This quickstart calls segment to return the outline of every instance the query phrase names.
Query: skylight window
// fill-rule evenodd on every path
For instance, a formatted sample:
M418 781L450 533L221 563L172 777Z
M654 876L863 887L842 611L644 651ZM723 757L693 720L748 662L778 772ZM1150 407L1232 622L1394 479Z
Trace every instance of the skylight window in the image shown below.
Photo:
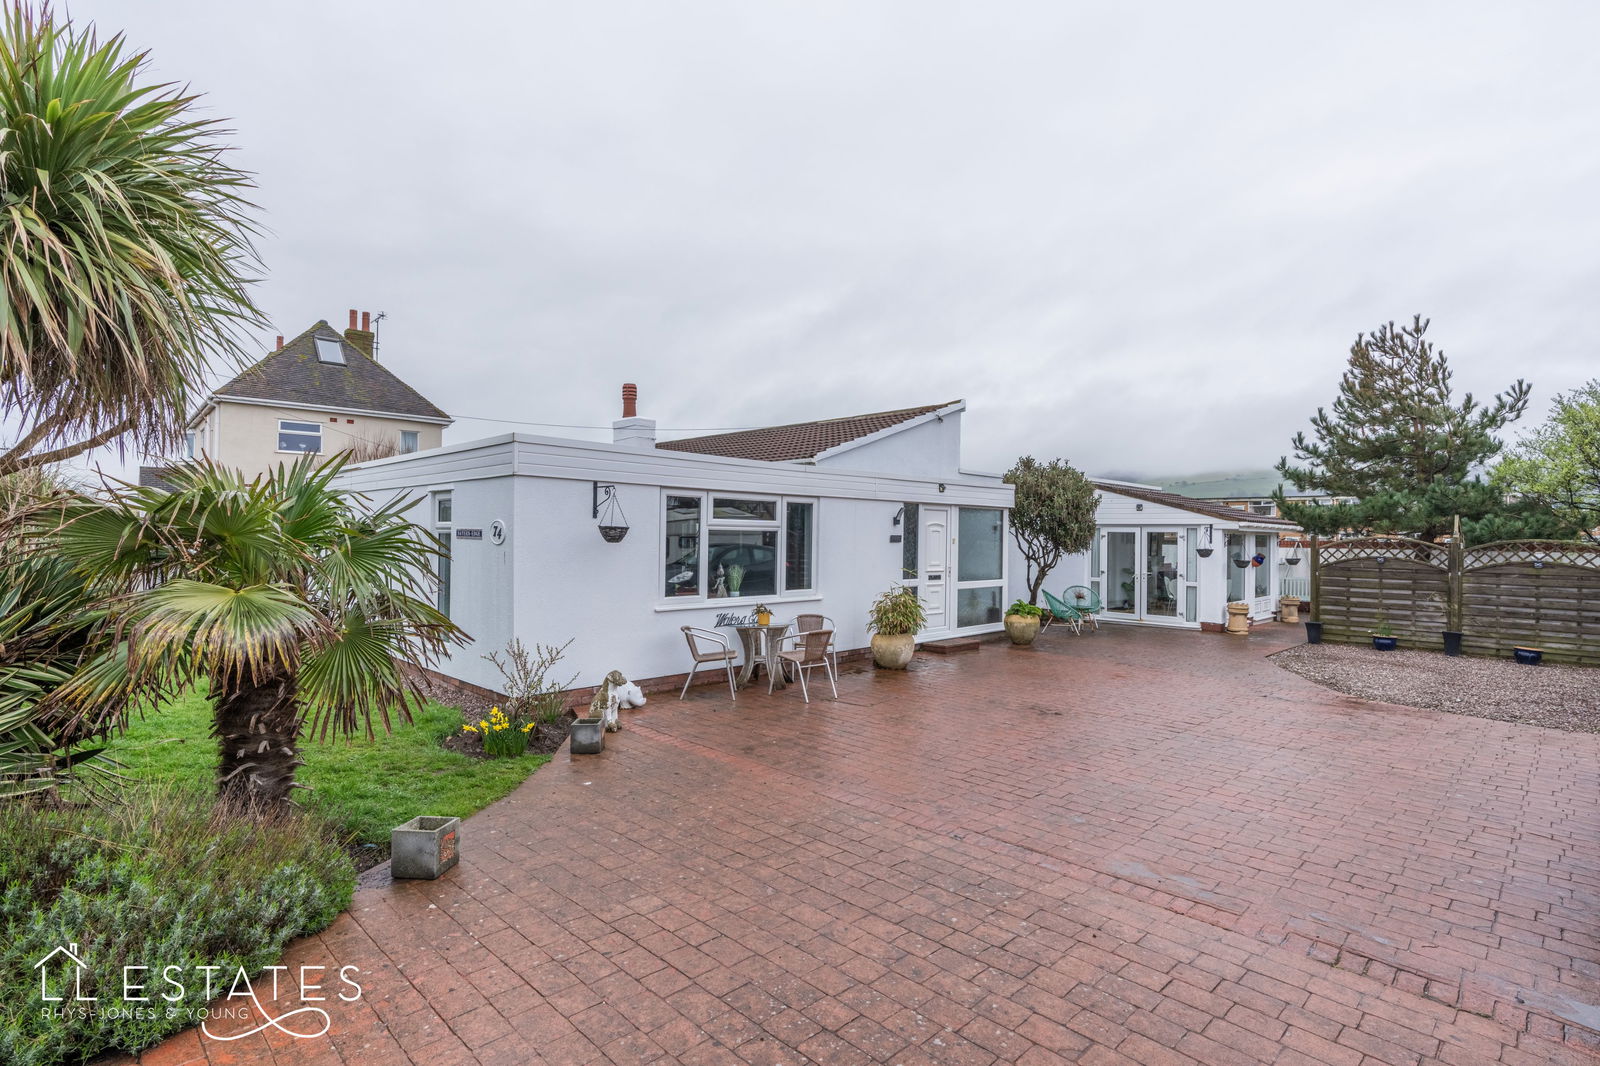
M319 361L328 364L344 365L346 362L341 343L337 338L318 336L315 341Z

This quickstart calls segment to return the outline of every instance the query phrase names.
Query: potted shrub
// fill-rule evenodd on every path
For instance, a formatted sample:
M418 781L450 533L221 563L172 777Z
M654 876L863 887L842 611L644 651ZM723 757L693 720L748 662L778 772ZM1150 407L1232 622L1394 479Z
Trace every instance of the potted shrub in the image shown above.
M769 607L764 604L758 604L754 609L757 624L763 626L771 624L772 615Z
M868 628L872 635L871 644L875 665L885 669L906 669L914 653L916 637L925 624L925 614L916 589L897 584L881 595L869 609Z
M1013 644L1019 646L1027 646L1032 644L1039 633L1042 623L1043 610L1018 598L1007 610L1004 620L1005 631Z
M1395 650L1398 642L1387 622L1380 616L1379 623L1372 638L1373 647L1377 650L1384 651Z

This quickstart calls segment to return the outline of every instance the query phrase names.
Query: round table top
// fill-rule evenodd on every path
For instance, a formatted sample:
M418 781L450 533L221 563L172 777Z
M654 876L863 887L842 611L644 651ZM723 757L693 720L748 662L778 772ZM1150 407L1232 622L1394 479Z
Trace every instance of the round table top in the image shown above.
M742 633L748 631L776 631L780 632L789 628L793 625L793 622L774 622L763 625L755 624L734 626L735 630Z

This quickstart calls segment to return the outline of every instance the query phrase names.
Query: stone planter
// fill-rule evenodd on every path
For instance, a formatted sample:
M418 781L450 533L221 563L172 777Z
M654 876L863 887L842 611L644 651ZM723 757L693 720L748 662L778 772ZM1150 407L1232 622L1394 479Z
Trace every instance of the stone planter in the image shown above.
M875 664L882 669L905 670L914 655L916 638L911 634L874 634L871 638L871 647Z
M1290 596L1282 596L1280 600L1281 621L1288 623L1298 623L1299 617L1300 601L1298 597Z
M450 817L420 816L391 830L391 876L397 879L436 879L459 862L459 818Z
M1242 602L1236 602L1227 604L1226 609L1227 613L1226 632L1235 635L1247 635L1250 628L1250 621L1249 616L1250 604Z
M603 752L605 737L604 718L581 718L574 721L570 731L570 754L597 754Z
M1019 646L1027 646L1032 644L1040 631L1041 616L1007 614L1004 619L1005 631L1013 644Z

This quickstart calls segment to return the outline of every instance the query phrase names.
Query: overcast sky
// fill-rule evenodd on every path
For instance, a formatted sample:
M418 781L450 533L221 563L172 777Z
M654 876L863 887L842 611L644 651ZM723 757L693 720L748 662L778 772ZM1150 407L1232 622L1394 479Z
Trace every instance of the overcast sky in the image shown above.
M762 425L966 398L966 465L1000 471L1022 452L1065 457L1091 473L1176 474L1270 466L1318 404L1329 402L1355 333L1422 311L1455 367L1457 387L1488 395L1522 374L1535 385L1535 408L1600 371L1593 340L1600 331L1600 63L1600 4L1348 4L806 3L218 3L214 0L75 0L70 11L151 50L156 75L187 81L236 128L240 163L257 174L265 227L262 349L324 317L342 328L348 307L384 312L381 358L457 419L447 443L517 428L476 418L605 426L618 415L620 382L639 383L642 412L668 429Z

